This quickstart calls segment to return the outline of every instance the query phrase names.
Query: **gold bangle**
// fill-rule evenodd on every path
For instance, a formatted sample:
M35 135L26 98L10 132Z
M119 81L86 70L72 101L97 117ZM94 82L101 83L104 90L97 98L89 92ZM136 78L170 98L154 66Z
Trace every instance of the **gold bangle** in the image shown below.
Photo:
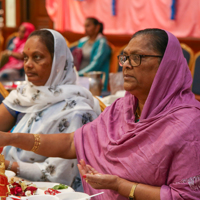
M40 142L40 135L38 134L33 134L34 136L35 141L34 139L34 145L32 149L31 150L31 151L36 152L37 152L38 149L41 143Z
M138 183L137 183L133 185L130 192L129 196L129 200L134 200L135 199L135 195L134 195L136 187L137 187Z

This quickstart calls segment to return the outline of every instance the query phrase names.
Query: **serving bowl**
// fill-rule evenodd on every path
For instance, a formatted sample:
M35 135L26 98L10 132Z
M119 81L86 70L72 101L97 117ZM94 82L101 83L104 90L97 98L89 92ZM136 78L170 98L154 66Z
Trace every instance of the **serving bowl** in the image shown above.
M9 170L5 170L5 176L6 174L7 178L11 178L15 176L17 174L14 172Z
M90 200L90 198L88 194L80 192L73 192L71 193L61 193L56 195L59 199L60 200L75 200L83 198L87 199L85 200Z

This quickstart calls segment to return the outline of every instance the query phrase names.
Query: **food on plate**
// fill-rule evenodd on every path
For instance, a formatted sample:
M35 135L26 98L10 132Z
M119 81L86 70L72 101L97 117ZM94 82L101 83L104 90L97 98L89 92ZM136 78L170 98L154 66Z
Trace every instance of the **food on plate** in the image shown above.
M57 190L50 188L47 189L47 191L46 189L44 193L50 195L55 195L60 193L62 193Z
M33 183L21 180L17 181L14 181L14 179L11 179L9 183L9 186L11 195L20 196L27 196L34 195L36 192L38 188Z
M58 184L60 185L56 185L53 187L51 187L55 190L67 189L68 187L69 186L62 184Z

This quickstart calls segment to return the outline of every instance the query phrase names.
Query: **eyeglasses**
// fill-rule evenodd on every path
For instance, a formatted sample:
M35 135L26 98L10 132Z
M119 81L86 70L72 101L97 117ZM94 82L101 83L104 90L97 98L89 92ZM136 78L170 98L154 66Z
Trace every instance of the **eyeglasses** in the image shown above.
M139 66L141 63L141 58L146 57L160 57L160 58L164 56L156 55L145 55L131 54L130 56L122 55L118 55L117 58L118 56L119 65L122 66L124 66L122 65L126 62L127 58L129 60L129 64L133 67Z

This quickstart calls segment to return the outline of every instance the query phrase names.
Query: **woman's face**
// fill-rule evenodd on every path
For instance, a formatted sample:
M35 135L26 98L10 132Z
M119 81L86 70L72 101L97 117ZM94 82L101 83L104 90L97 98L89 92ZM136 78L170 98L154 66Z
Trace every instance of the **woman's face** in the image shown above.
M39 36L31 36L27 41L25 45L23 53L24 55L24 66L25 72L28 78L28 81L32 82L34 85L39 86L44 86L48 79L50 75L52 66L52 58L50 53L45 45L45 44L42 43Z
M141 98L145 101L148 95L155 76L160 63L160 58L156 57L144 57L142 58L141 59L141 63L139 66L135 67L130 66L130 65L127 59L123 66L124 86L125 90L136 96L137 98ZM157 52L156 52L152 49L150 44L151 40L150 36L140 35L132 39L124 50L123 54L128 56L132 54L147 55L161 55Z
M86 20L84 25L85 29L85 34L90 37L94 35L98 34L98 26L93 24L92 20Z
M22 39L24 38L24 35L26 31L25 27L22 25L19 27L18 34L19 38Z

